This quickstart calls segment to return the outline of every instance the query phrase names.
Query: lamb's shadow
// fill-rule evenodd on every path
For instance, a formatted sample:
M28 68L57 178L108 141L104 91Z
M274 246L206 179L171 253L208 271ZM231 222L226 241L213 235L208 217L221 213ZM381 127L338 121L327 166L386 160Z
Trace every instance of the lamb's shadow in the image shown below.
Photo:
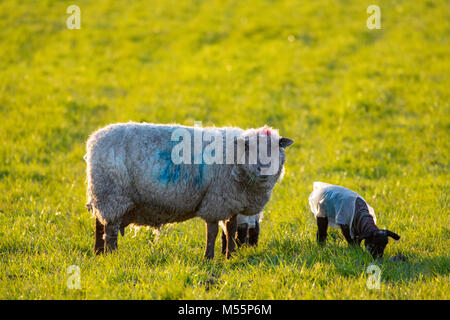
M448 276L450 273L450 261L448 256L427 257L425 258L412 255L408 256L409 261L397 262L389 261L386 256L382 261L373 262L381 267L382 274L382 281L395 283L400 282L412 282L428 276Z
M272 239L260 249L254 249L246 255L246 259L241 259L233 263L235 268L240 268L248 265L264 267L271 267L284 266L296 268L314 268L317 263L326 265L329 264L333 265L335 272L345 277L354 277L359 278L362 273L366 273L370 265L375 264L382 270L382 282L391 282L393 283L414 281L422 277L430 275L433 276L439 275L448 276L450 272L450 262L448 256L441 256L430 258L423 258L409 254L408 257L409 261L405 261L399 262L389 261L390 256L386 256L382 259L374 260L364 249L348 247L347 244L340 239L331 239L325 246L320 246L309 239L296 239L286 238L284 239Z

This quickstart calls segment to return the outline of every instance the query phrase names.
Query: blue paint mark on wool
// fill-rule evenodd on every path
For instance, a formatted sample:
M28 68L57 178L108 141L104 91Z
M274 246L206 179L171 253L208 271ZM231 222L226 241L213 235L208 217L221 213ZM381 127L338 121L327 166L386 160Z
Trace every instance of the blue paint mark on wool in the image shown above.
M205 165L203 162L199 164L174 164L171 158L171 152L167 151L159 151L158 154L159 159L164 161L165 165L162 170L158 177L158 180L164 183L177 183L181 177L181 178L186 181L190 180L193 181L196 187L200 187L203 183L204 176L205 170ZM182 167L187 168L192 165L197 169L190 172L195 172L194 176L189 175L189 171L187 169L182 176L181 175Z
M198 168L198 173L196 178L195 181L196 186L201 186L203 182L204 166L206 166L202 163L195 166L199 167Z
M171 152L165 151L159 151L158 155L160 159L165 161L166 165L162 171L158 179L162 182L169 183L176 183L178 180L180 175L181 169L181 164L176 165L172 163L171 156Z

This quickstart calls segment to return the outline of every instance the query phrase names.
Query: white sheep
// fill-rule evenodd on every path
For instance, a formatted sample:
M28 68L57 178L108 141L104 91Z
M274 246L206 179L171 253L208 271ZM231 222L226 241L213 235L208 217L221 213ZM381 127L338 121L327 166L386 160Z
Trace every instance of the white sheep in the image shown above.
M237 226L237 213L248 217L260 213L270 198L272 189L284 170L285 154L283 149L294 142L289 139L280 137L277 131L268 127L244 130L237 128L210 128L188 127L176 125L142 124L130 122L110 125L93 133L87 141L87 185L88 207L96 218L96 231L95 252L112 251L117 247L117 236L128 225L149 226L157 228L164 224L183 221L199 216L207 222L207 240L205 257L214 258L214 245L218 230L218 221L226 220L227 235L235 234ZM173 139L175 133L181 130L194 137L193 162L174 163L173 152L180 142ZM223 159L227 159L226 163L207 162L205 154L210 149L212 138L222 147ZM277 154L275 174L265 174L268 164L262 161L260 150L269 145L272 155ZM257 162L246 161L252 156L252 139L257 139ZM235 249L235 243L231 237L227 237L227 258ZM229 164L227 155L234 154L237 146L237 157ZM191 149L183 149L183 160L191 153ZM201 140L200 150L194 146L199 136ZM218 148L208 155L216 157ZM235 138L230 145L228 141L230 136Z

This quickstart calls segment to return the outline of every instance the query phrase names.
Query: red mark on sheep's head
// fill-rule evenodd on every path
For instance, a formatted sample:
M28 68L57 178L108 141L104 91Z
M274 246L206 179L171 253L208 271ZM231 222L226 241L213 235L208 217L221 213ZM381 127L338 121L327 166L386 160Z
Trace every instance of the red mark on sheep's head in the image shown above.
M271 129L268 127L266 126L264 127L260 130L261 134L268 136L271 136L272 132L271 134Z

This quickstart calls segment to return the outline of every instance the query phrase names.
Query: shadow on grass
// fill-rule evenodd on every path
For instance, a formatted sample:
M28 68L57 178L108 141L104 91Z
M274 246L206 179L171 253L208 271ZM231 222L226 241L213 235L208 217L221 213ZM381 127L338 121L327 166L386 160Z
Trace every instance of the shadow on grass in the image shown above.
M169 247L159 242L149 246L145 254L130 258L128 263L134 264L141 259L150 268L173 264L180 264L184 266L197 266L202 272L197 275L197 279L208 288L217 284L222 274L234 271L257 268L266 270L282 268L293 269L312 269L332 267L333 272L343 277L354 278L368 277L366 270L372 264L378 265L382 272L382 282L387 283L413 282L425 277L442 275L446 277L449 273L449 260L447 256L442 256L427 258L405 254L410 260L406 262L395 262L389 261L390 255L376 261L362 248L350 248L342 238L335 234L331 234L326 245L320 246L314 241L300 237L273 238L265 242L261 242L258 247L243 247L239 249L231 260L226 260L218 249L213 260L206 260L203 256L203 248L195 248L190 246L188 252L184 251L182 255L174 255L174 251L182 251L181 246ZM123 255L128 256L139 249L132 249L125 246ZM86 255L91 258L91 251ZM146 236L145 239L152 238Z
M448 276L450 272L450 260L448 256L440 256L429 258L425 258L409 256L409 261L389 261L390 256L386 256L378 260L373 260L369 253L362 248L351 248L344 242L334 239L325 245L321 246L309 240L296 240L288 239L272 239L264 249L244 248L242 254L238 253L236 261L231 261L233 269L245 268L251 266L255 267L272 268L281 266L293 268L316 268L316 264L332 265L336 273L346 277L360 277L365 274L368 267L373 264L379 266L382 272L382 281L395 283L402 282L413 282L427 276ZM246 249L254 252L249 252L245 253Z

